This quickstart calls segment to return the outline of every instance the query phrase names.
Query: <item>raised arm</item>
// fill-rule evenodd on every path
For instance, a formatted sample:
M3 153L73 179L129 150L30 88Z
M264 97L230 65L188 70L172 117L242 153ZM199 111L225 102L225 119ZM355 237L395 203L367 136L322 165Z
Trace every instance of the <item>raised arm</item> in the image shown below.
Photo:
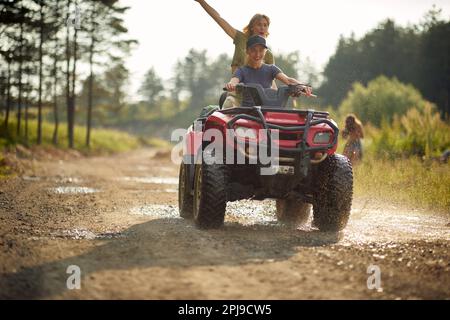
M234 39L236 35L236 29L231 26L227 21L223 19L217 11L213 8L204 0L194 0L199 3L203 8L219 25L225 32L226 33L234 40Z

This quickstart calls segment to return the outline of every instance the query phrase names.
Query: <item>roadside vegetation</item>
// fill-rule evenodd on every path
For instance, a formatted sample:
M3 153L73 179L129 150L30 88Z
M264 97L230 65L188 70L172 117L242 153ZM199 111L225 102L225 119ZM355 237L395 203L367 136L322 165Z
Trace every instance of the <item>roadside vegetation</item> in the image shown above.
M139 147L142 143L139 138L128 133L112 129L93 129L91 133L91 144L88 148L85 144L86 134L86 128L82 126L75 126L74 149L86 154L101 154L127 151ZM2 128L2 134L0 140L0 149L7 150L12 148L19 144L28 147L35 145L37 128L37 121L31 119L28 123L28 132L26 136L24 132L17 136L16 125L16 121L10 121L7 132ZM66 142L67 132L67 124L61 123L58 129L58 135L62 142L55 145L52 140L54 127L51 123L43 122L42 127L42 141L41 145L44 147L55 146L66 151L69 148Z
M448 121L442 120L435 105L425 100L414 86L404 84L395 79L389 79L383 76L369 82L367 86L356 82L338 109L328 108L333 117L338 121L343 129L345 116L350 112L359 115L363 121L365 137L362 141L364 153L363 160L354 166L354 192L356 197L374 198L385 201L408 204L412 207L417 207L442 211L450 214L450 163L441 156L445 151L450 149L450 125ZM345 140L341 139L338 151L342 152Z

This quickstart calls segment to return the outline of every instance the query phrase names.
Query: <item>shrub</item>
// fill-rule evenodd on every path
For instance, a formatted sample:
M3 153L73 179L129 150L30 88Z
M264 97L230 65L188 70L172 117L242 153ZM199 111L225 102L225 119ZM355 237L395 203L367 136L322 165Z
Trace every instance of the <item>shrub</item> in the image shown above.
M365 123L370 122L378 127L382 124L383 120L390 123L396 114L399 115L405 114L408 110L414 107L421 111L427 102L422 97L418 90L411 85L407 85L400 82L395 78L389 79L383 75L367 83L369 84L365 87L360 83L354 83L352 89L348 94L346 98L341 104L340 109L341 114L354 113Z
M427 158L439 156L444 151L450 148L450 125L442 121L439 115L430 104L425 104L423 110L419 110L415 108L408 110L405 115L401 116L395 115L391 125L386 121L382 122L381 129L373 129L369 131L372 141L369 147L371 153L390 158L414 156L426 157Z

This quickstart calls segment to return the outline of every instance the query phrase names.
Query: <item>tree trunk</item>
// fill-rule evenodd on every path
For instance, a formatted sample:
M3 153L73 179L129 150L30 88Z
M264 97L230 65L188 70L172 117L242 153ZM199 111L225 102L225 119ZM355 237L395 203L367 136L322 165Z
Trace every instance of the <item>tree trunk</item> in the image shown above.
M42 142L42 91L43 69L43 49L42 51L43 43L43 5L41 1L40 6L40 32L39 55L39 77L38 100L38 122L37 143L39 146Z
M23 22L21 22L20 25L20 31L19 58L19 68L18 89L18 102L17 123L17 135L18 137L20 135L21 119L22 95L22 85L23 53Z
M54 72L53 94L53 103L54 125L54 129L52 139L52 143L55 145L59 144L58 143L58 133L59 121L58 108L57 93L58 71L57 65L58 59L57 51L58 49L58 43L57 38L55 32L55 37L54 58L53 64Z
M57 146L58 143L58 130L59 124L58 105L57 94L58 72L58 39L57 34L59 29L57 28L54 35L54 47L53 74L54 78L53 85L53 105L54 125L54 129L52 137L52 143ZM55 21L58 21L60 17L59 15L58 4L55 7Z
M11 75L11 61L8 56L7 78L7 97L6 101L7 101L6 109L6 113L4 123L5 129L9 128L8 127L10 110L11 108L11 95L10 91L11 85L10 81Z
M94 4L92 4L91 20L92 26L91 33L90 56L89 54L90 74L89 80L88 99L87 121L86 142L86 146L89 147L90 145L90 137L92 117L93 99L93 76L94 78L93 69L93 64L94 46L95 42L93 21L94 17L95 9Z
M90 65L91 63L90 70L89 86L88 99L88 104L87 123L86 142L86 146L89 147L90 145L90 135L92 119L93 96L93 77L94 77L92 65L92 58L93 54L91 52L90 57Z
M69 147L74 149L74 129L75 117L75 113L76 105L75 107L76 99L76 95L75 91L76 83L76 76L77 54L77 29L75 25L75 27L73 45L74 45L73 58L72 81L72 86L70 104L70 120L71 120L69 124L70 128ZM77 5L77 2L74 3Z
M71 100L70 77L70 10L71 0L67 0L67 8L66 31L66 93L67 113L68 141L69 147L74 144L71 141L71 137L73 137L71 125L70 126L71 120Z
M28 129L29 109L29 98L30 82L29 77L30 79L29 73L27 76L27 80L26 84L24 101L25 109L25 145L28 146L29 144L28 133Z

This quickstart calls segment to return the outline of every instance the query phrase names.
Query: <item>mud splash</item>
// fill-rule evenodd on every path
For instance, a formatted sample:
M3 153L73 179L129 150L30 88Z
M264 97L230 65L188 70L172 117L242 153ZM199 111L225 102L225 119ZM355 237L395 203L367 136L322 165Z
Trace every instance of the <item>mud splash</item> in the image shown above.
M432 215L414 210L407 210L393 207L388 209L383 208L378 209L376 208L357 210L352 210L349 223L346 229L346 240L354 244L361 244L375 241L379 242L402 241L408 241L416 239L429 240L435 240L442 239L442 234L447 234L447 240L450 241L450 231L446 225L449 219L444 216Z
M266 225L277 224L275 202L271 200L258 201L244 200L233 202L227 203L225 218L225 223L238 223L244 225L260 225L258 224ZM180 218L178 207L174 205L169 205L149 204L135 207L130 210L130 214L148 216L154 218Z
M249 225L262 224L264 225L277 224L276 214L276 210L275 201L271 200L256 201L254 200L239 200L241 201L229 202L227 204L225 219L226 222L237 222L244 225Z

